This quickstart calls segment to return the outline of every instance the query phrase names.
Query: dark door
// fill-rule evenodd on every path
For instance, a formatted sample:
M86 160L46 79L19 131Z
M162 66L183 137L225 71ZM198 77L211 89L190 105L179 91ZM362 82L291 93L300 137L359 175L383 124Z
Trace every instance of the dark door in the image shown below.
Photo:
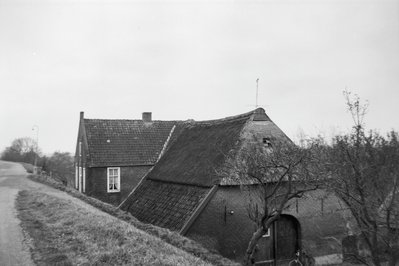
M276 241L275 245L276 253L276 258L277 264L284 264L288 262L296 257L296 253L299 248L299 228L297 220L293 216L282 215L280 219L276 223L275 228L276 226Z
M294 217L286 215L281 215L280 219L271 226L269 233L265 235L259 240L256 248L255 257L255 265L259 266L278 265L287 265L292 260L296 258L296 253L299 248L299 223Z

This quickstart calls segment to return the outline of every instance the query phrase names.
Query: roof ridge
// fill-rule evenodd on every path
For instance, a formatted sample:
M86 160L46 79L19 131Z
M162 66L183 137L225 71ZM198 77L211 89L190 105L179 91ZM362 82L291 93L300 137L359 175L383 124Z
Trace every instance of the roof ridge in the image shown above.
M145 122L141 119L110 119L92 118L84 118L84 120L97 121L140 121ZM152 120L151 122L180 122L184 122L184 120ZM146 123L150 123L150 122L146 122Z
M260 112L265 114L265 110L262 108L257 108L253 110L245 113L233 116L230 116L218 119L204 120L200 121L190 120L182 121L188 124L211 124L227 122L239 120L245 118L249 118L253 115Z
M193 119L181 120L153 120L150 122L181 122L181 123L190 125L191 124L210 124L226 122L233 121L245 118L249 118L253 115L257 113L265 113L265 111L263 108L259 107L251 111L241 114L217 119L203 120L198 120L198 121ZM141 119L112 119L92 118L84 118L84 120L105 121L144 121Z

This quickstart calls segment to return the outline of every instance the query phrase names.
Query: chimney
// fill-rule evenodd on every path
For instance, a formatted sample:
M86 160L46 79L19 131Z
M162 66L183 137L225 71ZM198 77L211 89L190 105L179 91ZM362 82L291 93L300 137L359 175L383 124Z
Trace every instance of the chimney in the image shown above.
M152 113L150 112L143 112L142 114L142 118L143 122L152 122Z
M82 110L80 113L80 119L81 121L84 117L84 112Z

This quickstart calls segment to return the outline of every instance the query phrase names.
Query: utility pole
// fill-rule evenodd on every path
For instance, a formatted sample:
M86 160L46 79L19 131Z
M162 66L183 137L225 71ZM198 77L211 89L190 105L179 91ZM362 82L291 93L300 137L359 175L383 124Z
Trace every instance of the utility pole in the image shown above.
M38 152L39 144L38 146L39 142L39 127L38 125L34 125L32 128L32 130L35 130L36 127L36 149L35 153L34 170L34 174L37 174L38 173L37 168Z

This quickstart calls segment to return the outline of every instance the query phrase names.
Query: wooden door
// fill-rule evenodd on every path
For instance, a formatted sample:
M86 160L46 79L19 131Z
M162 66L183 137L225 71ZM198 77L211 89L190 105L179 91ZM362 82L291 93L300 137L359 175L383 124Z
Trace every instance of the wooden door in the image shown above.
M296 253L299 249L299 223L294 217L286 215L281 215L280 219L274 223L271 227L270 234L261 238L258 242L255 255L255 265L259 266L280 265L287 265L292 260L296 258Z
M299 249L299 229L298 223L295 218L290 216L282 215L280 219L276 223L276 244L275 242L276 258L277 264L284 264L295 258L296 258L296 253Z

